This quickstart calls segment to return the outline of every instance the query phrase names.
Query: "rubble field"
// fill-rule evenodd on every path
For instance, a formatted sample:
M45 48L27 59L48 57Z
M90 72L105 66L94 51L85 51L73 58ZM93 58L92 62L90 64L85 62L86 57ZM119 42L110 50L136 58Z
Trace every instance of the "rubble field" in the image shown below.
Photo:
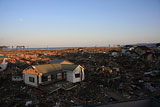
M52 107L58 105L61 107L70 106L90 105L105 104L120 101L124 101L141 99L148 98L157 98L160 102L160 60L147 61L139 57L136 58L131 56L119 55L115 57L107 54L110 50L114 50L121 51L121 47L115 47L111 48L86 48L78 49L80 48L58 49L46 49L24 50L1 50L0 54L7 56L8 66L5 71L0 72L0 107L21 107L30 104L29 107ZM60 89L50 94L41 90L41 89L29 86L24 84L23 80L14 81L13 76L18 76L22 77L22 71L26 68L32 65L47 64L51 60L55 59L55 58L67 60L76 64L82 65L85 69L85 80L79 83L75 83L76 87L69 90Z

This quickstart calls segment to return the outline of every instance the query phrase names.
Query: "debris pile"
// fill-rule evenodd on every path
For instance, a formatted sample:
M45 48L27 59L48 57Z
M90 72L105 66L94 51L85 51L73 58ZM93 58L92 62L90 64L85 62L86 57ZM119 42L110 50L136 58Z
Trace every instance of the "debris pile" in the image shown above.
M149 54L145 54L153 49L143 48L136 48L136 52L133 48L127 51L123 51L123 54L118 54L121 49L117 48L80 48L62 49L30 50L18 50L2 51L1 53L6 56L8 56L8 66L6 70L0 73L0 96L1 98L0 103L2 106L24 106L26 105L43 107L46 106L50 107L53 106L75 106L82 105L99 104L108 103L116 101L124 101L144 98L153 97L160 101L160 54L156 52L152 52L153 55ZM54 93L49 93L38 88L35 88L25 85L23 81L21 81L22 75L22 71L26 68L32 65L46 64L55 58L60 59L64 59L74 63L82 65L85 69L85 80L79 83L75 83L76 87L69 89L70 90L65 89L66 85L63 86L64 88L53 92ZM108 54L109 51L114 52L114 54ZM150 55L147 57L143 57L143 55ZM111 50L117 50L117 51L110 51ZM116 55L115 53L119 51ZM142 50L146 49L146 51Z

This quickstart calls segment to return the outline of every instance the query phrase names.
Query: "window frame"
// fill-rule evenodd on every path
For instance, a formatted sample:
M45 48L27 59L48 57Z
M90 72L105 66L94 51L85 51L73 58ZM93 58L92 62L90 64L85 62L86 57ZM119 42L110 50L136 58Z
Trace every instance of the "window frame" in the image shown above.
M63 79L62 74L63 73L57 73L56 76L57 76L57 80L62 80Z
M75 78L80 78L80 73L76 73L75 76Z
M48 76L42 76L41 79L42 82L44 82L48 81Z

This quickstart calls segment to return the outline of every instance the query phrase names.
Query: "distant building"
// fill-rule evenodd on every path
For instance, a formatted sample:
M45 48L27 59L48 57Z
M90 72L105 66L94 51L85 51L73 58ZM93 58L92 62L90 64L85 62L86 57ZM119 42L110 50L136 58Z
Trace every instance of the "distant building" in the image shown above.
M6 58L9 58L6 56L0 55L0 71L3 71L7 68L8 62L6 62Z
M42 85L44 84L48 84L52 82L56 82L64 80L65 81L67 81L73 83L79 82L84 80L84 68L82 66L73 64L63 64L58 63L54 64L49 64L39 65L35 65L25 69L24 71L23 69L23 77L25 84L27 84L32 86L37 87L42 84Z

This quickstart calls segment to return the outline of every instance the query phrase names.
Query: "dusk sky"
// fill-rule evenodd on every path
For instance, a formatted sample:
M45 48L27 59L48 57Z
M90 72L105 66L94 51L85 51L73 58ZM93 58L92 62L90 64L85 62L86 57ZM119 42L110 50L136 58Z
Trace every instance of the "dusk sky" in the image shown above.
M119 44L122 45L126 44L143 43L151 43L160 42L160 0L0 0L0 45L14 46L19 45L23 45L31 47L47 47L45 46L54 47L60 47L95 46L106 46L115 44L115 45Z

